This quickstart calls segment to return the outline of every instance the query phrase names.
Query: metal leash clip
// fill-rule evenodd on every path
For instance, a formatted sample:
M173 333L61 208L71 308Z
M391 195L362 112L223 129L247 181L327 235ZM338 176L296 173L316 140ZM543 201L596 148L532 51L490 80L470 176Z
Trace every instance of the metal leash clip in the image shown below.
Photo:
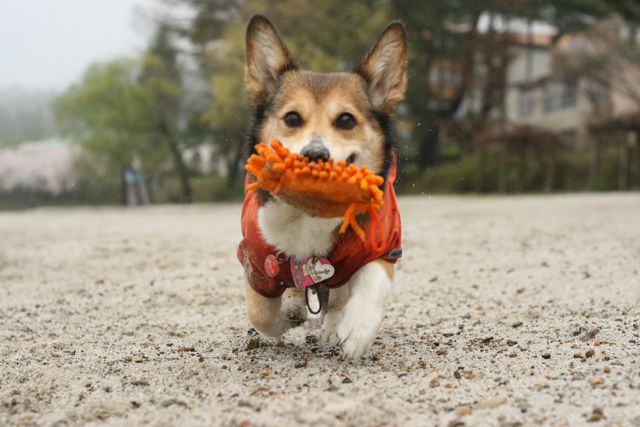
M308 309L311 314L316 315L326 310L328 304L329 294L329 290L327 286L321 283L319 283L314 285L306 287L305 290L305 301ZM313 310L310 303L308 293L310 288L315 295L317 295L318 303L318 307L316 311Z

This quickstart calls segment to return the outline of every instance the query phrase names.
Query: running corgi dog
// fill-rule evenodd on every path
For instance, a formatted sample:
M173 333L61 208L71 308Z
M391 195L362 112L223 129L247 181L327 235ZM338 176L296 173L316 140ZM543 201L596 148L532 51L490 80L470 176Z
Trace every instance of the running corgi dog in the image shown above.
M385 178L383 186L385 203L380 212L387 245L382 252L376 252L350 232L345 235L337 234L342 218L319 218L310 216L263 190L245 191L242 219L243 238L237 255L245 270L248 318L258 331L268 336L278 336L308 319L308 304L303 287L297 286L294 279L299 276L311 281L318 281L318 290L325 289L325 303L321 318L323 339L341 345L344 355L357 360L371 347L384 316L384 305L391 288L395 263L401 254L401 237L400 220L393 184L396 173L396 159L392 136L392 115L404 96L407 77L407 45L404 26L395 21L385 29L353 72L319 73L299 69L272 23L263 16L256 15L249 22L246 37L245 83L254 113L254 122L250 130L248 152L254 153L256 144L277 139L288 149L314 160L331 158L365 166ZM250 183L252 178L248 175L245 183Z

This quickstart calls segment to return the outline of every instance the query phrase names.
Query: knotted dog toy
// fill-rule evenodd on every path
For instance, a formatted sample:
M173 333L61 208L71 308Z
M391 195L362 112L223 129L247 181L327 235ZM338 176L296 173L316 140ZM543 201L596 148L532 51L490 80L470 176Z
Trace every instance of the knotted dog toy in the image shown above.
M312 161L300 154L292 153L275 138L271 143L271 147L264 143L256 145L257 154L250 155L245 169L257 179L246 187L250 190L261 188L268 191L287 203L299 208L311 216L328 218L335 217L342 217L343 221L338 233L344 234L349 225L361 240L365 241L367 234L357 222L356 215L369 213L371 226L369 230L372 248L377 251L384 250L386 243L377 209L383 206L383 192L380 188L385 178L373 173L364 166L358 167L353 164L348 164L342 160L335 163L333 159ZM375 233L376 228L381 241L376 243Z

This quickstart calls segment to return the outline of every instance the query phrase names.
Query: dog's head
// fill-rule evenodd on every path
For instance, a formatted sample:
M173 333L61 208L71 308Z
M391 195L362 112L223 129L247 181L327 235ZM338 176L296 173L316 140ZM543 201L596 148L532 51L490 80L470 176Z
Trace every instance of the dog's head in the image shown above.
M257 15L252 18L247 28L245 79L251 102L255 110L255 121L250 138L250 150L258 141L268 142L277 137L291 151L300 153L312 159L325 159L329 157L362 165L386 175L391 154L390 116L403 98L406 85L406 69L407 47L405 31L403 25L396 22L389 25L364 57L354 72L329 73L325 74L299 70L273 25L264 17Z

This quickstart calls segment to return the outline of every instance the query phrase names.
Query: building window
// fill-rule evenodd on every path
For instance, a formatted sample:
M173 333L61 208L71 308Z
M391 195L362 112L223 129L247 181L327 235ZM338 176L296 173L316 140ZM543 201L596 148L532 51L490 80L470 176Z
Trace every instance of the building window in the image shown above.
M532 116L533 110L533 92L532 88L521 87L519 92L518 103L518 116L521 118L528 118Z
M576 105L577 99L577 81L572 79L569 80L548 82L544 89L544 112L551 112L572 107Z

